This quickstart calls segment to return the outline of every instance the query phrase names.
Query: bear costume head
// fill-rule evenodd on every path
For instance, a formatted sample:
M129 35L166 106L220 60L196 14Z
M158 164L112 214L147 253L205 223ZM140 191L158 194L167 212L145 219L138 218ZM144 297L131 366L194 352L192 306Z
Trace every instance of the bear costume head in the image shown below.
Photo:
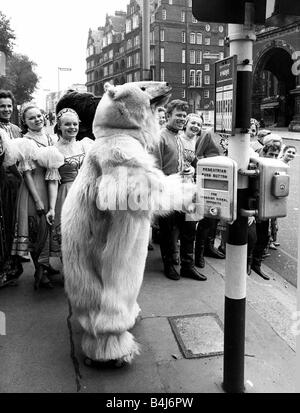
M155 114L157 107L164 105L169 99L171 91L171 87L165 82L133 82L115 86L108 83L105 84L105 93L102 98L97 107L93 123L93 132L96 139L125 132L140 141L147 149L151 149L155 146L159 139L159 126Z

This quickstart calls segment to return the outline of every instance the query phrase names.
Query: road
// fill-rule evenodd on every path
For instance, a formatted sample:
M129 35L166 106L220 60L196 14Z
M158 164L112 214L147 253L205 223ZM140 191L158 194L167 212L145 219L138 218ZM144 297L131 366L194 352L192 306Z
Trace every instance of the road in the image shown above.
M288 144L296 146L298 155L296 157L290 164L290 191L288 201L288 212L287 217L278 219L279 228L278 235L278 242L280 242L280 246L277 251L270 250L271 256L265 259L264 263L283 277L293 285L296 286L297 282L297 269L298 247L298 228L300 204L300 188L299 184L300 174L300 134L296 134L299 136L299 140L284 139L284 144L288 145Z

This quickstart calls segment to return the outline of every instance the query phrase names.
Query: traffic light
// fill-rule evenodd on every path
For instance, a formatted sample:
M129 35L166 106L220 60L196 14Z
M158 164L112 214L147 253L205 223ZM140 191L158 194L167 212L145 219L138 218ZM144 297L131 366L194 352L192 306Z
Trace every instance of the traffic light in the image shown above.
M245 17L245 2L253 2L255 6L255 10L254 23L259 24L264 24L266 16L266 0L193 0L192 3L192 13L197 20L202 21L228 23L243 24Z
M300 0L208 0L192 0L192 12L195 18L200 21L217 22L224 23L243 24L245 17L245 3L247 2L254 3L254 24L265 24L269 26L281 27L294 22L300 20Z
M300 2L293 0L267 0L266 17L266 26L280 27L285 26L294 22L300 20Z

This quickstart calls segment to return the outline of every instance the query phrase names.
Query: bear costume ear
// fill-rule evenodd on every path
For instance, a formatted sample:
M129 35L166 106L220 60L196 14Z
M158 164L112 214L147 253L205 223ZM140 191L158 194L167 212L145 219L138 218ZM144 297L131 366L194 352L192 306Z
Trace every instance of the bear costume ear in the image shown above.
M116 91L114 86L108 82L106 82L104 86L104 91L108 93L109 96L113 99L115 96Z

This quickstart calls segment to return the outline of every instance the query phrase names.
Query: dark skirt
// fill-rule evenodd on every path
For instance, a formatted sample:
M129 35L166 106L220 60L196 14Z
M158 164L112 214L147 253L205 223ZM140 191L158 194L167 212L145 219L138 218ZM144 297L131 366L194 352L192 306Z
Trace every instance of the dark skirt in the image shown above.
M4 168L1 164L2 158L0 161L0 288L18 277L22 271L21 272L22 266L16 257L12 257L11 253L14 231L17 196L20 184L20 180L13 174L9 170Z

